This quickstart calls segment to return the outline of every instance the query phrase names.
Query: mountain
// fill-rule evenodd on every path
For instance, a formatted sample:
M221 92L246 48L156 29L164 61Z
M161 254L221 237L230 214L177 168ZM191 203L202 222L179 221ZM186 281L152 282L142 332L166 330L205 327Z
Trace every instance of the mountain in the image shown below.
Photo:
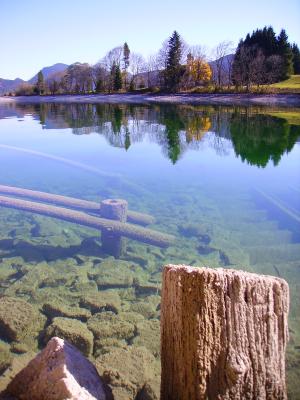
M228 82L228 77L230 68L231 69L234 57L234 54L230 54L223 57L222 77L222 79L223 83L227 84ZM209 62L209 64L211 68L213 76L213 79L216 79L217 73L217 69L216 64L218 60L213 61Z
M14 80L4 79L0 78L0 96L14 91L20 85L25 83L34 84L37 82L37 78L38 74L35 74L30 80L26 81L23 80L19 78L17 78ZM67 69L68 65L63 63L57 63L51 66L45 67L42 69L43 75L45 80L57 74L61 74Z
M4 93L8 93L15 90L19 85L25 82L25 81L19 78L17 78L14 80L4 79L0 78L0 95L3 95Z
M65 71L67 69L68 65L63 63L57 63L51 66L45 67L41 70L43 74L45 80L49 78L51 76L57 74L55 73L60 73ZM28 83L33 84L35 84L37 81L38 73L32 77L28 82Z

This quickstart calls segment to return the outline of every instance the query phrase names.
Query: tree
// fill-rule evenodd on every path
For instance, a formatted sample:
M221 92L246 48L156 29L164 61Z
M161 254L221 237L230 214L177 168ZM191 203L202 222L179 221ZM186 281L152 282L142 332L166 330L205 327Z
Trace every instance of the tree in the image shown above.
M64 86L67 92L84 93L92 90L93 82L93 70L89 64L85 63L77 63L72 64L68 67L65 75L64 80L63 86Z
M278 37L278 55L282 56L283 61L281 77L282 80L288 79L291 75L293 72L293 54L291 46L288 41L288 37L284 29L282 29Z
M262 29L258 29L251 34L248 34L245 39L240 41L235 54L232 69L233 80L236 85L245 85L248 89L253 84L270 84L288 78L293 72L293 56L292 47L288 41L288 37L284 29L282 30L277 38L272 27L265 27Z
M198 86L201 82L207 82L211 79L212 73L211 69L208 63L203 60L200 58L195 58L191 55L188 55L187 66L187 70L189 74L192 78L194 83L194 85Z
M121 89L122 89L122 77L120 67L118 64L115 64L113 67L112 74L113 72L113 89L117 91Z
M224 82L227 77L227 72L225 68L226 68L227 64L226 60L228 55L232 52L232 42L228 41L224 41L220 43L219 43L214 50L215 66L215 71L214 75L215 75L214 79L219 87L223 85Z
M101 63L96 63L98 64L94 65L92 69L93 83L95 90L98 93L102 92L108 89L109 81L109 74Z
M149 56L148 56L147 60L144 65L147 78L147 84L148 88L152 88L159 85L159 64L157 55L151 55Z
M124 70L127 70L129 66L130 62L130 50L128 45L127 42L125 42L123 48L123 58L124 66Z
M183 71L181 67L182 46L182 42L179 34L175 31L174 31L168 42L168 49L166 62L165 77L165 88L171 91L177 91Z
M37 79L36 89L38 94L41 95L44 93L45 89L44 77L42 71L39 71Z
M48 79L47 84L48 87L51 94L52 95L53 95L59 91L59 82L54 78L50 78L52 79Z
M138 53L131 53L130 58L130 71L132 76L130 84L131 90L134 90L136 86L138 75L144 70L145 66L145 61L142 55Z
M294 74L300 74L300 53L299 48L295 42L292 47L293 59L293 64Z
M123 46L123 59L124 69L123 67L124 73L124 84L126 90L127 84L127 71L130 64L130 50L128 45L126 41Z

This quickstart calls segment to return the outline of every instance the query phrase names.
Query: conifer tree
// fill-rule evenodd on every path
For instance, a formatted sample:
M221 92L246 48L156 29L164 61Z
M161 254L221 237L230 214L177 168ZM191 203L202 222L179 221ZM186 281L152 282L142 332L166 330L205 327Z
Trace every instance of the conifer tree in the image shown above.
M299 48L295 42L292 47L293 58L293 62L294 74L300 74L300 53Z
M181 64L180 64L182 53L182 42L179 34L175 31L174 31L168 42L168 50L166 63L165 78L165 85L167 89L171 91L175 91L178 87L180 80L182 72Z
M128 45L126 41L123 46L123 55L124 73L124 84L126 90L127 88L127 71L130 64L130 50Z
M123 48L123 59L124 65L124 69L126 72L128 68L130 63L130 50L128 45L127 42L125 42Z
M44 77L42 71L39 71L37 79L37 84L36 86L37 92L39 95L43 94L45 88L44 81Z
M118 91L119 90L122 88L122 77L121 73L120 66L117 64L114 69L114 80L113 84L114 90Z
M282 58L283 63L282 64L282 68L281 79L285 80L289 78L293 72L293 56L292 49L288 41L288 37L284 29L282 29L278 37L278 53Z

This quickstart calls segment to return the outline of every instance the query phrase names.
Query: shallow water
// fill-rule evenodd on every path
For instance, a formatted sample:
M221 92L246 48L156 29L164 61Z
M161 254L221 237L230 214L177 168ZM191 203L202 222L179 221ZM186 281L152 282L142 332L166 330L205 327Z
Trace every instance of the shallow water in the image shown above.
M11 353L15 359L37 352L53 334L63 335L78 345L74 338L78 334L86 344L83 351L93 359L101 374L105 367L117 370L122 377L120 381L110 378L116 398L135 398L138 383L149 382L156 392L159 384L159 311L161 274L162 266L167 263L184 263L190 265L234 268L284 277L289 283L291 292L290 337L287 361L290 398L299 398L300 356L300 126L289 124L287 119L275 117L276 110L249 108L174 106L99 105L75 104L71 105L43 104L39 105L8 105L0 107L0 184L37 190L100 202L106 198L122 198L128 201L129 209L153 215L157 221L150 228L176 236L174 243L165 249L127 239L125 253L117 260L101 247L100 232L86 227L38 215L0 207L0 293L24 300L31 304L40 322L34 328L28 327L29 334L13 339L0 327L0 346L5 354L0 361L4 382L8 373L4 371Z

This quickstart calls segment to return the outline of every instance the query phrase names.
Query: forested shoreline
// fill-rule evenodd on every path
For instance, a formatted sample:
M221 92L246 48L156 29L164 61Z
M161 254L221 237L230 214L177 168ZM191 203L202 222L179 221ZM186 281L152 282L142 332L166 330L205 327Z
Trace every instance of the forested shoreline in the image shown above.
M297 43L290 44L284 28L277 37L272 27L265 27L252 32L240 41L235 50L231 42L225 41L218 44L210 55L204 45L189 46L175 30L168 39L163 42L162 46L156 54L149 56L147 60L140 54L132 52L127 42L110 50L99 62L94 65L79 62L69 65L65 70L45 78L41 70L38 74L36 84L24 83L12 94L19 95L47 95L70 94L155 92L172 93L187 92L191 93L246 92L266 92L270 85L287 79L293 74L300 74L300 52Z

